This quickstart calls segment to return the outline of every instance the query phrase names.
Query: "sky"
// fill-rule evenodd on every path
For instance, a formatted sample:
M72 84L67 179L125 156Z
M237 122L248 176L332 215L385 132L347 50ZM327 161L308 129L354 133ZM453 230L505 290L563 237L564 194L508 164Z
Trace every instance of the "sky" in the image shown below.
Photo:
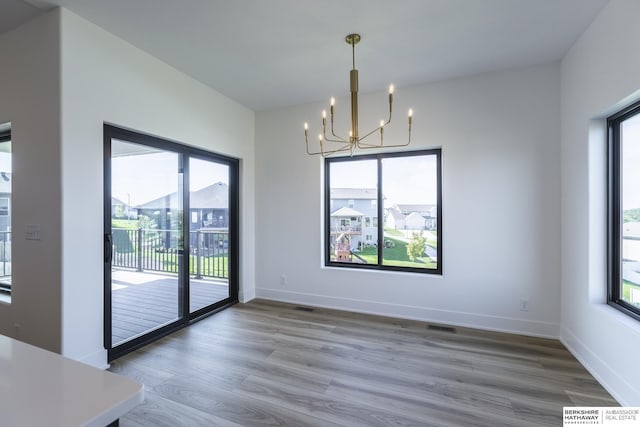
M9 153L0 153L0 171L5 172L11 173L12 171L11 158L11 154Z
M622 123L622 188L623 210L640 208L640 166L640 127L640 115L636 115Z
M436 155L431 155L391 158L383 159L383 194L385 198L385 206L391 206L395 204L437 204L437 196ZM373 159L356 161L332 163L330 175L332 187L357 188L377 188L377 161Z
M158 152L154 153L112 157L112 196L124 202L133 206L145 203L170 193L178 191L179 178L178 173L178 154L169 152ZM208 161L191 158L190 163L190 190L194 191L217 182L229 183L228 172L228 166Z

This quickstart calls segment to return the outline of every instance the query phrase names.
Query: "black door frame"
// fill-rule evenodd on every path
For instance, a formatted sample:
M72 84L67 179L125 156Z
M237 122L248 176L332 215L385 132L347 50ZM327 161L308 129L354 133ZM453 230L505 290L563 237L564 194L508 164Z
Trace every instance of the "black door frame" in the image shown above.
M108 354L108 362L113 360L218 311L238 302L239 282L239 160L190 146L105 123L103 127L104 149L104 330L104 346ZM229 297L190 313L189 308L189 258L182 256L183 264L179 271L179 294L178 309L179 317L176 321L113 347L112 338L111 261L112 257L111 218L111 143L113 139L149 146L178 154L182 175L182 197L183 215L189 214L189 157L225 164L229 167L229 246L228 251ZM183 220L182 234L183 238L183 254L191 254L189 234L190 221Z

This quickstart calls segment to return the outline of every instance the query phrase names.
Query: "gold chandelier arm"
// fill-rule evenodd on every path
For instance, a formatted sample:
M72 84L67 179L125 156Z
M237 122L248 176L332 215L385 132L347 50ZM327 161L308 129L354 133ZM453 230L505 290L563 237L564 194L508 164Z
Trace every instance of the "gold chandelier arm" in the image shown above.
M326 134L324 135L323 136L325 141L330 142L336 143L349 144L349 142L339 137L336 137L339 139L335 139L327 138Z
M357 144L360 147L361 142L374 133L380 131L381 133L381 145L382 143L382 137L383 133L384 125L376 128L371 131L364 136L358 139ZM389 123L390 122L386 122L385 125ZM372 145L370 144L364 144L367 145Z
M383 138L384 128L390 121L390 117L388 121L372 131L364 137L357 141L357 147L365 149L370 148L385 147L383 148L392 147L401 147L409 145L411 141L412 121L412 116L413 112L410 108L408 115L408 139L406 143L401 144L383 145ZM367 144L362 142L365 138L377 131L380 130L380 144Z
M383 144L383 131L384 127L390 123L392 118L393 89L393 85L391 85L389 89L388 99L389 107L389 112L388 119L379 126L368 133L364 136L358 139L357 142L358 147L365 146L371 147L382 146ZM361 144L361 140L362 141L379 130L381 134L381 140L380 144Z
M320 153L314 153L316 154L321 154L323 158L329 157L337 153L349 151L352 147L350 145L346 145L342 147L337 149L324 151L322 148Z
M344 144L340 147L335 149L330 150L326 150L324 145L325 139L323 138L319 138L320 151L311 151L309 145L308 137L309 133L308 128L305 127L305 136L306 150L308 155L322 155L322 157L327 157L332 155L336 153L352 150L352 147L350 143L346 141L331 140L331 139L325 141L331 142Z
M363 149L384 148L403 147L409 145L411 141L409 136L408 142L400 144L386 144L382 146L375 144L377 145L363 144L359 144L358 147L359 149Z
M332 139L327 137L326 133L326 129L323 129L323 136L326 141L330 142L343 143L348 144L349 142L339 136L335 135L332 131L332 135L338 139Z
M315 155L322 154L322 151L314 152L313 152L309 150L308 131L309 130L305 129L305 133L306 149L308 155ZM321 147L322 149L322 145L321 143Z
M333 137L337 139L338 140L333 140L333 142L339 142L348 143L348 141L336 134L334 130L334 112L335 99L331 98L330 112L331 130L331 134ZM326 133L325 135L325 140L326 138Z

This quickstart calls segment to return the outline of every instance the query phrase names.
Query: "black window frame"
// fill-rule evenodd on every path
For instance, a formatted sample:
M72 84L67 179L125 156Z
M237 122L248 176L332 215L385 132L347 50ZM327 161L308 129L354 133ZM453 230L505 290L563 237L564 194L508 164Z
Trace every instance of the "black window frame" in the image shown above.
M392 152L325 158L324 171L324 196L325 200L324 207L324 263L325 267L334 267L373 270L406 272L435 275L443 275L443 241L442 218L442 148L437 148L423 150ZM333 163L368 160L377 160L377 233L377 242L384 242L384 205L383 190L382 161L386 158L411 157L425 156L426 155L436 155L437 191L437 216L436 221L437 233L437 267L433 269L386 265L382 264L383 250L379 247L377 264L364 264L347 262L331 261L331 202L330 167Z
M625 301L621 294L622 272L622 231L623 219L621 185L622 174L621 163L621 124L625 121L640 114L640 102L637 102L607 118L608 143L607 168L607 280L607 303L618 310L635 319L640 321L640 308Z
M9 128L3 131L0 131L0 143L12 141L12 136L11 123L9 122ZM0 293L7 295L11 295L12 287L11 283L4 282L0 284ZM13 238L11 236L7 237L9 235L5 234L0 236L0 245L6 245L6 242L10 242ZM11 192L11 196L9 199L6 214L0 216L7 216L11 220L10 216L12 197L13 188ZM12 273L8 276L13 277Z

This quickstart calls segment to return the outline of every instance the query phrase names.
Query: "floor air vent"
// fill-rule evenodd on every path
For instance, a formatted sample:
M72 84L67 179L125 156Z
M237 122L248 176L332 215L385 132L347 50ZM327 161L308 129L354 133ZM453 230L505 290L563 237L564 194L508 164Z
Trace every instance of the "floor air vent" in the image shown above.
M440 331L443 332L456 333L456 329L452 327L447 326L433 325L429 325L426 327L430 330Z
M312 312L314 311L314 309L309 307L297 306L294 309L299 311Z

